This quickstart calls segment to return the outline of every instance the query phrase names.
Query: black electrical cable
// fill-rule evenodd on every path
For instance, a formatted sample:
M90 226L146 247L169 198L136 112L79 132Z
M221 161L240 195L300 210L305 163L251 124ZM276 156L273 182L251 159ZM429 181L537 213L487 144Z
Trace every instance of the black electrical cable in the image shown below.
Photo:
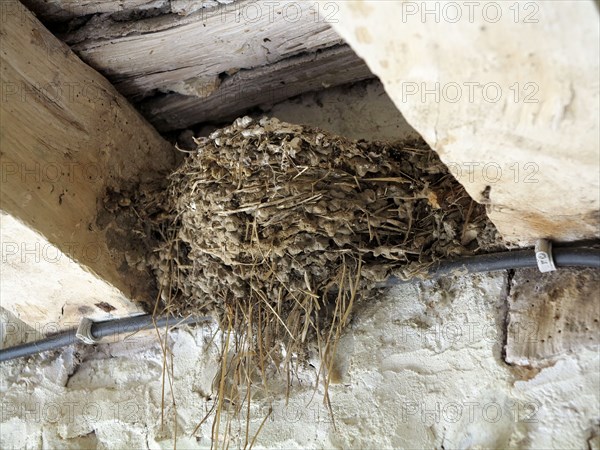
M486 272L522 268L537 268L537 262L534 250L519 250L499 253L477 255L451 260L441 261L431 267L424 279L433 279L451 275L459 275L471 273ZM594 248L554 248L552 252L556 268L571 267L579 267L600 268L600 249ZM392 276L382 283L379 287L391 286L419 281L413 278L405 280Z
M478 255L453 260L443 261L433 265L429 270L426 279L437 278L444 276L522 268L531 268L538 267L534 250L519 250L499 253ZM182 319L167 316L154 319L150 314L92 323L91 333L93 337L97 339L121 333L129 333L144 329L167 326L167 324L177 325L206 322L212 321L211 317L193 317ZM0 350L0 362L31 355L41 352L51 350L70 345L78 341L76 330L72 329L48 337L39 341L24 344ZM600 248L571 248L555 247L552 252L556 267L581 267L600 268ZM396 277L391 277L378 287L383 287L419 281L418 278L403 280Z
M183 319L170 316L165 316L154 319L150 313L136 316L110 320L94 322L91 328L91 333L93 338L98 339L122 333L132 333L143 329L160 328L167 326L179 325L195 323L208 322L212 320L210 317L191 317ZM76 329L70 329L50 336L38 341L23 344L5 349L0 350L0 362L31 355L45 351L53 350L73 344L80 341L76 336Z

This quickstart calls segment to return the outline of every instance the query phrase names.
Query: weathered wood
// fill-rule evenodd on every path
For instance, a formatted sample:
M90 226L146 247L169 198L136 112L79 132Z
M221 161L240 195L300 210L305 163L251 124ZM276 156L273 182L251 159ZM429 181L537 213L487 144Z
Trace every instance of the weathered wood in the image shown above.
M207 8L217 7L223 4L230 4L239 0L169 0L171 12L182 15L187 15L192 13L200 9Z
M319 15L314 2L299 2L288 0L277 2L257 2L253 0L242 0L231 4L197 12L184 17L167 15L131 22L115 22L109 18L94 20L74 33L62 37L84 61L110 78L121 93L137 101L157 92L205 97L212 92L207 87L217 88L223 76L232 75L240 70L270 65L287 58L341 44L341 39Z
M215 121L229 119L256 106L268 105L302 93L373 77L366 65L347 48L343 51L338 50L341 40L320 15L318 11L333 12L315 2L236 0L203 1L171 0L167 9L182 15L168 14L137 20L117 20L109 14L96 15L83 27L62 37L82 59L108 77L120 92L136 103L141 103L146 116L163 131L181 128L208 120ZM120 5L104 0L90 0L77 5L79 15L95 7L107 13L122 8L148 7L148 2ZM68 0L52 0L51 4L68 5ZM51 6L44 3L46 10Z
M216 7L220 4L227 4L232 3L236 0L109 0L23 0L22 3L35 13L38 18L45 22L63 22L71 19L98 14L107 14L129 12L133 14L148 12L149 14L174 13L182 15L187 15L200 9ZM6 0L2 3L9 3Z
M14 17L1 21L2 49L0 56L2 91L0 130L1 140L1 185L0 208L41 233L55 246L131 298L151 301L152 277L147 273L135 269L128 243L133 240L129 224L115 221L103 204L107 189L134 188L138 182L145 181L171 169L174 160L173 149L127 102L106 79L85 64L65 45L59 41L23 6L19 6ZM128 200L121 194L115 194L110 198L126 206Z
M134 10L135 11L143 11L158 8L169 8L169 0L128 0L124 1L114 0L23 0L22 3L32 11L41 20L48 22L57 22L66 21L74 18L87 16L95 14L103 14Z
M204 98L174 94L150 101L142 105L142 113L161 131L179 129L202 122L230 120L258 105L265 109L276 103L305 92L316 91L328 87L368 79L373 77L367 66L349 47L344 45L326 49L318 53L289 58L267 66L241 71L224 80L217 89Z
M551 365L556 357L569 352L575 352L582 347L597 346L600 342L600 306L598 302L598 293L600 289L600 274L595 269L575 270L561 270L554 273L542 274L536 268L517 272L513 280L508 302L508 319L506 353L506 361L511 364L535 367L542 367Z

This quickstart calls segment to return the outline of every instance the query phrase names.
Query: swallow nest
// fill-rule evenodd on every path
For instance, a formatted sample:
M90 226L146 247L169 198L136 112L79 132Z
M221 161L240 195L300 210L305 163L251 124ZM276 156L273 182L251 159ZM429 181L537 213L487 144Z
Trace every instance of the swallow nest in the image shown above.
M211 314L219 319L223 329L243 331L252 354L263 363L290 362L290 356L302 353L303 343L316 341L322 357L330 355L342 328L350 320L352 310L392 274L403 278L423 272L438 259L472 254L493 247L498 239L482 205L476 204L422 139L388 143L352 141L316 129L263 118L258 122L246 117L197 141L197 148L168 179L168 188L143 195L139 202L156 248L150 262L161 291L161 306L178 314Z

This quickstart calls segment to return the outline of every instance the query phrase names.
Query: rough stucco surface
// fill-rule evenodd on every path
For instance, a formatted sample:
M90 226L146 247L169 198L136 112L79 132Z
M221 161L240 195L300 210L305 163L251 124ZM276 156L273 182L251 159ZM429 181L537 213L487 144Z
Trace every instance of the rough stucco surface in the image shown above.
M391 141L419 137L418 133L409 125L385 92L383 85L377 80L355 84L351 86L329 88L318 92L305 94L294 99L276 104L267 114L286 122L314 126L351 139L364 139L366 135L370 140L384 140Z
M507 239L525 244L541 237L569 240L599 236L598 215L600 204L599 104L600 36L597 5L588 0L572 2L457 2L339 1L335 17L328 17L333 26L384 83L387 92L406 119L440 155L475 200L491 203L490 216Z
M507 329L506 362L534 367L547 367L553 365L556 359L566 353L575 352L591 343L598 342L600 338L600 304L599 300L600 284L600 271L596 269L566 270L548 273L541 273L536 269L528 269L517 272L512 280L510 294L508 298L509 311ZM530 334L536 339L529 339Z
M397 287L372 304L364 305L340 342L338 366L343 374L342 383L329 387L335 427L323 403L323 386L315 386L315 369L307 365L295 375L289 403L285 405L283 380L271 382L272 398L255 399L251 411L250 434L254 435L270 406L273 410L255 444L260 448L586 448L598 432L600 369L598 348L591 346L559 358L553 366L537 370L513 369L502 361L502 350L506 277L502 274L491 276L472 276L438 282ZM2 426L1 448L172 448L173 414L170 389L166 387L165 420L161 427L162 353L155 338L131 336L122 343L112 342L93 349L79 347L1 365ZM210 420L192 437L193 429L214 404L212 382L217 366L215 341L211 341L214 329L174 330L168 341L174 357L173 389L177 406L178 448L209 448ZM230 437L232 446L244 445L244 422L233 422ZM4 332L3 341L13 342L18 336Z

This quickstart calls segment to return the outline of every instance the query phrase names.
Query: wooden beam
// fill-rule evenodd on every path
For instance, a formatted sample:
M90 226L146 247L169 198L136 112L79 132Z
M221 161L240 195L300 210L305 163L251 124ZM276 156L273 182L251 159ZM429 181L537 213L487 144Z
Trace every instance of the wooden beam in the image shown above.
M65 45L57 39L24 7L17 3L9 16L3 16L1 23L2 46L0 54L0 68L2 95L0 104L1 174L0 208L38 231L55 246L88 269L120 290L130 298L151 301L154 290L150 274L132 267L139 256L130 246L135 237L131 233L131 224L117 219L105 206L107 189L114 192L107 201L127 206L126 189L134 189L139 182L161 176L172 168L174 157L172 148L128 103L107 80L85 64Z
M121 93L136 101L157 93L174 93L204 97L210 94L209 85L216 89L223 77L244 70L270 65L287 58L341 44L342 40L320 16L314 2L300 2L289 0L274 2L258 2L254 0L241 0L234 3L196 12L187 16L167 15L131 22L116 22L107 17L94 20L75 32L62 37L84 61L110 78Z
M201 9L206 9L216 7L220 4L229 4L237 0L109 0L23 0L22 3L32 11L42 22L64 22L72 19L99 14L129 13L142 15L146 12L150 15L173 13L181 15L187 15Z
M175 94L151 100L141 105L142 113L161 131L179 129L203 122L231 120L256 106L267 108L279 102L306 92L317 91L330 87L372 78L372 73L360 58L347 45L329 48L317 53L292 57L267 66L241 71L226 79L205 98Z
M303 93L373 77L366 65L347 47L340 49L341 39L318 13L322 10L330 16L329 8L314 2L299 2L288 0L277 2L261 2L254 0L191 1L168 1L168 10L179 14L161 14L155 17L129 20L116 19L109 14L96 15L81 28L61 36L82 59L108 77L119 91L137 104L141 104L147 118L162 131L178 129L206 121L226 120L257 106L266 106ZM90 0L73 6L79 16L96 8L109 12L126 6L105 0ZM39 4L39 0L28 0L47 10L52 5L66 8L71 2L62 0ZM148 7L150 3L140 0L126 7Z
M155 9L166 8L170 11L169 0L129 0L125 1L113 0L23 0L22 3L32 11L41 20L45 22L56 22L67 21L71 19L98 14L107 14L128 11L144 11Z

